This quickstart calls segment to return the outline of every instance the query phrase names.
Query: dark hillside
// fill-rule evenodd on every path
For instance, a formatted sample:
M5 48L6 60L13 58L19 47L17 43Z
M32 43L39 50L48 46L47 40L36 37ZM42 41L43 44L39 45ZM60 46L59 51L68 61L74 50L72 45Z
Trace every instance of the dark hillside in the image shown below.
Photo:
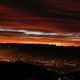
M44 68L30 64L25 63L21 62L8 62L10 63L6 62L0 62L0 78L1 80L5 80L6 77L6 80L52 80L57 78L59 76L55 73L53 73Z

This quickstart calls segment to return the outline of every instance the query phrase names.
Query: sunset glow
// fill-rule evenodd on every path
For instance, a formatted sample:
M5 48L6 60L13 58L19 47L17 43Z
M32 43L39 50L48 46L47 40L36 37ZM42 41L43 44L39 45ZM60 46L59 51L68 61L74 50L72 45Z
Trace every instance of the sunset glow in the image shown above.
M27 0L7 0L7 3L6 0L2 0L4 1L0 1L0 43L14 43L31 44L49 44L61 46L80 46L80 5L77 1L67 0L61 0L63 1L58 0L54 1L55 0L42 0L44 1L29 0L25 1Z

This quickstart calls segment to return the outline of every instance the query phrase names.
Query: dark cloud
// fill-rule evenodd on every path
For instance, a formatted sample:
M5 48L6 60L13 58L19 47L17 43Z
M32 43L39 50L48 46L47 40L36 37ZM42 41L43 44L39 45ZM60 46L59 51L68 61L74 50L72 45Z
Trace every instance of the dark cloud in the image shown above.
M0 2L2 2L2 3L7 5L8 6L17 10L22 11L28 13L26 12L30 12L36 15L40 16L44 16L48 15L48 11L46 7L43 7L45 6L41 4L40 5L39 0L38 1L36 0L6 0L8 1L4 0Z
M1 2L4 4L5 4L10 7L15 9L28 13L26 12L31 12L36 15L46 17L61 18L77 19L79 19L80 18L79 13L80 15L80 11L78 10L77 11L74 9L78 9L80 7L80 6L77 6L76 2L74 5L72 1L71 5L74 7L71 7L71 9L67 6L70 6L70 3L69 2L71 1L62 0L63 2L63 3L58 0L54 2L53 0L52 1L51 5L52 4L54 5L52 6L48 6L44 4L51 4L47 2L50 2L48 0L46 1L42 0L44 1L36 0L6 0L8 1L4 0L2 1L0 1ZM69 4L69 5L65 5L65 4ZM62 3L62 7L61 5ZM54 4L55 3L57 4Z
M80 3L80 0L72 0L72 1Z

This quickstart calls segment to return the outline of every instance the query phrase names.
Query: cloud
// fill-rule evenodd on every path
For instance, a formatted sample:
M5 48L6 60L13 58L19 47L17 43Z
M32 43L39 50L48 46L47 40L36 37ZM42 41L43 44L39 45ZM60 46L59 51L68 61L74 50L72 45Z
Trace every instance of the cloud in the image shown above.
M3 19L9 22L10 21L22 22L24 23L25 21L27 25L27 23L30 24L35 21L31 19L31 22L28 23L27 18L30 18L34 17L34 20L36 16L38 18L42 17L40 18L44 18L46 19L46 17L48 21L54 23L58 25L57 27L59 27L59 29L62 29L66 31L66 30L69 31L67 30L71 31L75 31L75 29L79 31L80 29L79 30L80 22L79 24L80 20L79 22L80 17L80 13L79 11L80 7L79 3L75 3L74 1L68 0L61 0L63 1L58 0L54 1L55 0L42 0L44 1L37 0L39 1L35 0L10 0L12 1L8 0L7 1L6 0L0 1L1 6L0 7L1 21L3 21ZM44 20L42 20L42 24L46 21ZM54 29L54 27L51 28ZM36 21L38 24L37 20Z
M63 42L65 41L72 42L70 41L74 42L74 41L79 43L80 31L80 2L79 4L78 0L55 0L57 1L53 0L6 0L8 1L4 0L1 0L0 3L0 35L11 36L11 35L14 36L27 36L31 37L32 36L36 39L40 38L40 35L42 38L46 38L44 37L49 36L47 39L51 38L50 39L50 40L53 39L57 38L58 39L57 41L61 40L59 41ZM37 36L36 38L34 37Z
M58 33L46 31L40 31L30 30L18 29L14 29L6 28L8 29L0 28L0 36L6 37L9 38L7 37L16 38L17 36L17 39L21 39L23 42L24 40L23 39L25 39L27 43L27 39L31 39L28 41L33 41L31 40L35 41L33 40L40 41L41 43L40 39L45 42L47 41L48 42L66 42L70 43L77 42L75 43L80 42L80 34L70 33Z
M53 33L46 31L39 31L27 30L14 29L10 29L6 28L8 29L0 28L0 31L5 32L14 32L15 34L15 32L19 33L23 33L25 35L29 35L42 36L60 36L63 37L61 36L66 37L80 37L80 34L68 33Z

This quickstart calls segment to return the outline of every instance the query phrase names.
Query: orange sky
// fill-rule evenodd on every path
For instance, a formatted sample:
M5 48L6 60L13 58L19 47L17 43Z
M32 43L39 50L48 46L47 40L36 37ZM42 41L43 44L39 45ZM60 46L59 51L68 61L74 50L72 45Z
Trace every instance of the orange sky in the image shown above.
M80 42L79 41L77 42L67 41L62 38L63 39L55 39L53 40L52 38L52 40L46 37L44 38L43 36L42 38L38 37L39 38L31 37L6 37L0 36L0 43L16 43L29 44L47 44L51 45L64 46L80 46Z
M79 18L80 14L79 10L80 8L79 2L78 4L77 1L67 0L61 0L63 1L58 0L54 1L55 0L48 0L38 1L32 0L34 1L26 0L28 1L22 0L10 0L12 1L7 0L7 3L6 0L2 0L4 1L0 1L0 43L16 43L37 44L53 44L67 46L80 46L80 16ZM32 33L30 31L29 34L27 34L23 33L27 31L24 30L29 30L34 31L34 34L30 34ZM16 32L14 31L5 31L7 30L1 31L3 29L8 29L17 30ZM43 35L39 35L39 32L41 31ZM45 32L47 34L48 32L48 35L44 36ZM55 33L55 35L49 35L50 33L53 34ZM23 32L18 32L21 30L23 30ZM35 33L37 30L38 32L38 34ZM71 35L68 35L69 34Z

